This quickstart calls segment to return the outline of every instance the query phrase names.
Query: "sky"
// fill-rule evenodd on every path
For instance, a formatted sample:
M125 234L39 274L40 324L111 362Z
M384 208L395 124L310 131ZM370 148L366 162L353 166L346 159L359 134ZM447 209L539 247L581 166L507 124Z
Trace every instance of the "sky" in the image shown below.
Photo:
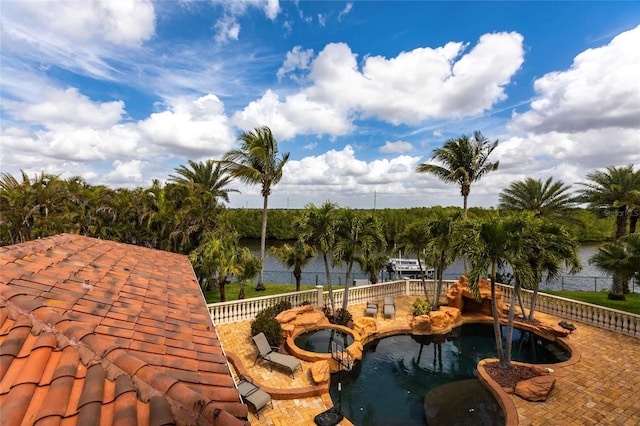
M640 1L493 1L280 1L276 0L208 1L89 0L71 1L0 0L0 171L20 178L23 170L31 179L42 172L66 178L80 176L91 184L115 187L149 187L155 178L164 184L187 161L217 160L235 146L240 133L267 125L276 137L280 153L291 153L281 181L273 187L268 207L297 209L330 201L344 207L371 209L463 205L459 188L415 171L419 164L434 163L432 153L449 139L480 132L498 145L489 160L499 161L499 168L472 185L469 206L497 207L500 192L516 180L554 178L577 190L588 174L606 167L640 163ZM232 182L229 208L262 208L261 188Z

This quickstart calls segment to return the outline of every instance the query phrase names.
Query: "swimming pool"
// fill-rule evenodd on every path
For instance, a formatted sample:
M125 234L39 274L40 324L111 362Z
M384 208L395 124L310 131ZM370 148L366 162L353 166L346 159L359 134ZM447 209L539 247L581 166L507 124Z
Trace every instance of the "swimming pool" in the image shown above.
M426 336L396 335L377 340L365 346L362 360L354 365L353 370L332 375L330 394L336 406L340 397L342 413L356 426L375 425L385 426L402 425L424 425L424 398L432 390L449 383L477 377L476 365L482 359L496 357L495 342L492 324L464 324L445 336ZM562 345L549 341L529 332L514 329L512 360L533 363L551 364L568 360L571 355ZM487 411L494 409L497 403L489 393L490 400L485 401ZM342 376L342 391L340 396L336 386ZM451 403L456 405L456 400L452 399Z

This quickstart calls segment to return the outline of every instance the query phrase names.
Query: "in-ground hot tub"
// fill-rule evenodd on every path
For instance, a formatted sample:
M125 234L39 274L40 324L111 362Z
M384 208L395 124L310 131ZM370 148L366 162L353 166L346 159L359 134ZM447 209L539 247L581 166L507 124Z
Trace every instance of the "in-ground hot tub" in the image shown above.
M331 353L332 343L334 342L346 348L355 342L354 338L352 334L342 329L330 328L320 328L317 329L306 331L298 335L294 340L295 345L299 348L308 352L321 353Z

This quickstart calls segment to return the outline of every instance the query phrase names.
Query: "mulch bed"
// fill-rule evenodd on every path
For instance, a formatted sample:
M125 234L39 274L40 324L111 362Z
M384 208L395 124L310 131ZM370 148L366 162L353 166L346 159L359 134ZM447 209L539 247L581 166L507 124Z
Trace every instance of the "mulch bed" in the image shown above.
M514 388L518 382L532 378L539 375L531 366L515 365L514 363L510 369L501 369L498 362L491 362L484 365L485 370L493 380L495 380L502 388Z

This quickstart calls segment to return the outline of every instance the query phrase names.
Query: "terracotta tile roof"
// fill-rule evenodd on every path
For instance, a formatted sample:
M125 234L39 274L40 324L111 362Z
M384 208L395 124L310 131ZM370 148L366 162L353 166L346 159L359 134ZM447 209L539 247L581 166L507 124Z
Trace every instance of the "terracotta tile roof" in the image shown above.
M188 258L182 255L75 235L63 234L57 236L0 248L0 424L5 425L75 424L162 425L247 425L247 407L241 400Z

